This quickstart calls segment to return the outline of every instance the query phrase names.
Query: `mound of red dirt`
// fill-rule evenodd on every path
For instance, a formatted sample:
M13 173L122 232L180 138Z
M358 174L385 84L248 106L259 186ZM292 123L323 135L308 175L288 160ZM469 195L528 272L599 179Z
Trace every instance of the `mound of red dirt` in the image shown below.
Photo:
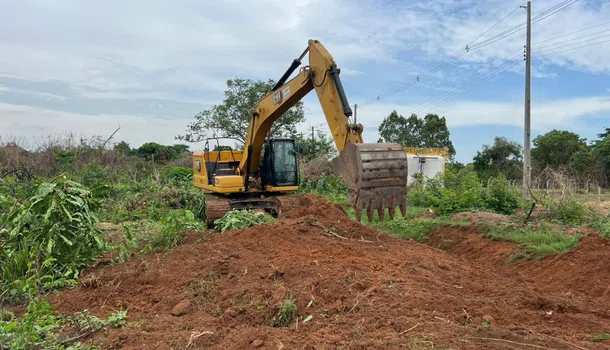
M340 208L321 198L305 195L301 206L288 213L275 224L217 234L193 233L187 243L160 254L150 254L139 260L87 271L78 288L49 298L59 311L71 313L89 308L94 315L103 316L117 309L128 309L128 325L97 336L104 349L291 349L379 348L526 349L534 346L557 349L572 349L575 345L591 349L609 348L605 343L591 343L592 336L607 328L610 315L609 305L594 304L588 294L567 295L561 290L540 289L536 283L427 245L393 238L350 220ZM286 300L293 300L297 307L297 321L285 328L278 325L280 310Z

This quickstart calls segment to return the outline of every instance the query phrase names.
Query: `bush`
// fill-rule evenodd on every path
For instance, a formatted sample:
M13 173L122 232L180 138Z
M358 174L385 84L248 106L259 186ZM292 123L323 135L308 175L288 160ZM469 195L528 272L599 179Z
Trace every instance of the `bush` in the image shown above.
M162 173L162 177L165 181L170 182L191 182L193 178L193 169L189 168L177 166L172 166L164 169Z
M543 204L549 209L548 218L554 221L566 224L579 225L583 224L589 217L591 213L585 205L577 200L572 196L569 195L558 200L548 200Z
M202 224L196 221L193 213L188 210L183 210L181 211L173 211L164 216L161 220L161 228L152 238L149 244L149 247L154 250L166 250L176 245L181 241L185 230L193 230L202 228Z
M507 179L502 175L501 177L493 178L487 192L485 199L486 207L497 213L507 214L511 214L513 210L519 207L519 194L516 190L511 189Z
M106 248L97 225L98 220L94 212L99 206L99 202L91 191L87 190L80 184L67 179L65 175L48 182L37 182L32 188L33 193L25 201L0 195L0 205L6 212L0 216L0 262L0 294L9 300L36 294L39 288L48 289L58 285L64 285L77 278L82 268L93 261Z

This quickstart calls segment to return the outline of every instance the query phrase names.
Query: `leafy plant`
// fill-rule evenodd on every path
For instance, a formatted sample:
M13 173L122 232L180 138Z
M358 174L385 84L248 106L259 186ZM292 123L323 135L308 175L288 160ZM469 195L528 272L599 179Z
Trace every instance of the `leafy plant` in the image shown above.
M236 229L241 229L257 225L269 224L275 222L275 219L271 216L265 213L259 212L254 212L251 210L231 210L221 218L214 221L217 230L223 233L229 230Z
M188 210L183 210L179 211L174 211L169 213L161 219L161 229L154 235L149 243L150 248L154 250L163 250L168 249L178 244L181 240L185 230L193 230L202 228L202 224L196 221L193 213Z
M17 318L12 312L5 312L0 315L0 347L5 346L9 349L47 349L62 350L91 349L91 346L86 346L77 340L83 336L100 330L107 326L120 327L126 324L127 311L119 311L110 315L106 320L90 315L87 309L70 317L64 316L56 312L51 304L46 301L35 298L29 302L27 310L21 318ZM70 334L72 338L66 339L66 334Z
M272 321L272 325L275 327L289 327L297 316L298 310L297 306L293 299L289 297L283 303L277 314Z
M7 209L5 213L0 215L0 260L4 262L0 267L0 294L6 299L13 300L25 296L32 296L40 289L44 290L54 287L66 285L78 277L81 269L93 261L106 247L97 224L98 219L94 212L99 207L99 203L91 192L78 183L70 180L65 176L60 176L50 181L39 181L32 188L32 194L25 200L0 196L0 206Z
M610 333L604 332L600 332L600 333L596 335L593 339L594 342L602 342L608 340L610 340Z

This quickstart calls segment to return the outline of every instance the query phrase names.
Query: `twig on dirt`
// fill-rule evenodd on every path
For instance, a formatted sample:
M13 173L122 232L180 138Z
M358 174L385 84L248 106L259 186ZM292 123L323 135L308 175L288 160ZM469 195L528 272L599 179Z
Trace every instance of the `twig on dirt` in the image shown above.
M520 345L529 347L534 348L549 350L555 350L555 349L542 346L533 344L525 343L518 342L504 339L497 338L477 337L468 337L472 339L486 340L502 342L510 344Z
M188 341L186 345L186 348L190 347L193 343L195 340L204 335L213 335L214 333L210 331L204 331L202 332L192 331Z
M414 329L420 325L420 323L417 323L417 324L410 328L404 331L399 333L400 335L401 333L401 335L406 333Z
M101 327L96 328L84 333L74 337L66 340L61 343L64 346L73 344L77 341L81 339L91 335L95 333L104 328L104 326L99 326Z
M371 241L367 240L366 241L363 237L362 235L360 241L363 242L370 243L374 243Z
M244 272L242 276L243 277L245 277L248 271L247 267L244 268Z
M357 298L356 296L356 301L354 305L348 312L349 313L351 313L356 307L359 303L360 294L358 292Z
M543 335L558 341L563 343L567 345L569 345L581 350L590 350L570 342L547 334L541 334Z

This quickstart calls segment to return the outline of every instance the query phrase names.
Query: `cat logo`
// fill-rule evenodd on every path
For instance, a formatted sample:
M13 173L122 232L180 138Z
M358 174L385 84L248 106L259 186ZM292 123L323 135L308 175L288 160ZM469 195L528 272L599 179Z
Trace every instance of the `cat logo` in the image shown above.
M282 91L280 90L276 92L273 97L273 104L275 104L276 105L281 103L282 101Z
M196 168L199 173L201 170L201 164L200 160L196 160L195 165Z

